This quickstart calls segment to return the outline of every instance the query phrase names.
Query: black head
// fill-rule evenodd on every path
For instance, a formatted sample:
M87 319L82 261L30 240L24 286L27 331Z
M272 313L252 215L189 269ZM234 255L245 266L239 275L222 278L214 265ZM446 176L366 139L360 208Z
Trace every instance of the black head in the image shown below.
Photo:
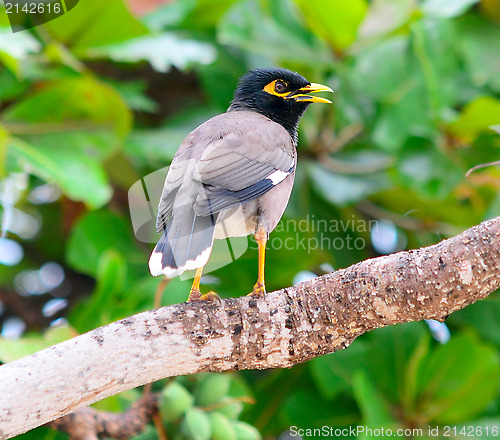
M286 69L278 68L267 68L265 69L254 69L245 74L240 80L228 111L245 110L252 110L260 113L283 126L290 134L292 138L296 139L299 120L311 102L332 103L326 99L309 95L313 92L326 91L333 92L329 87L318 84L313 84L297 73Z

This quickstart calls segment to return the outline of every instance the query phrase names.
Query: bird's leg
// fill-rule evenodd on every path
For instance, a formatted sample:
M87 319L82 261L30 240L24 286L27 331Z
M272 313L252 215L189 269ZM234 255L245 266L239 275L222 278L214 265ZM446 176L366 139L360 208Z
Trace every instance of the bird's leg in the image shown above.
M201 295L200 288L200 282L203 270L203 267L201 267L196 270L196 272L193 283L188 298L188 302L195 301L207 301L205 300L218 301L219 303L223 303L220 297L217 293L212 291L206 294Z
M203 267L201 267L196 270L196 272L192 286L189 294L188 301L196 301L201 300L200 283L201 278L203 270Z
M265 257L266 245L268 236L263 226L259 226L256 231L254 236L258 245L258 278L257 282L254 286L252 294L258 295L264 297L266 292L265 285L265 276L264 272L265 268Z

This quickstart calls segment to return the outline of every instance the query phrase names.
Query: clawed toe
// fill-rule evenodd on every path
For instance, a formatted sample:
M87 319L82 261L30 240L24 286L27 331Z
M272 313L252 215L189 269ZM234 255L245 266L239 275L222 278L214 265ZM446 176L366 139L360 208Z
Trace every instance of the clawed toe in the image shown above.
M192 289L190 292L187 302L200 301L216 301L220 304L222 304L222 300L221 298L216 292L212 291L202 295L199 289Z
M220 296L215 292L213 291L211 291L207 293L202 295L201 296L200 300L203 301L216 301L220 304L222 304L222 300Z
M258 296L265 299L266 291L264 283L258 282L254 285L253 291L248 295L250 296L254 296L252 295Z

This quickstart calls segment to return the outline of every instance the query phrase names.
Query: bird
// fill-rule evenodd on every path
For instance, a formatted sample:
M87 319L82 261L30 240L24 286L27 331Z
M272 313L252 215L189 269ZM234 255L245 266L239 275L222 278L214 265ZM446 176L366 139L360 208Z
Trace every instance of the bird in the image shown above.
M282 68L273 67L250 70L240 78L232 100L226 112L213 117L194 129L180 145L169 167L158 206L156 229L162 234L150 257L149 268L153 276L165 275L168 279L180 275L185 271L196 270L188 301L221 299L213 292L202 295L200 291L200 280L215 239L253 235L258 245L258 278L250 294L265 297L265 253L268 237L280 220L288 203L294 180L297 162L298 125L301 117L311 103L333 103L329 100L312 94L318 92L334 92L329 86L310 82L298 73Z

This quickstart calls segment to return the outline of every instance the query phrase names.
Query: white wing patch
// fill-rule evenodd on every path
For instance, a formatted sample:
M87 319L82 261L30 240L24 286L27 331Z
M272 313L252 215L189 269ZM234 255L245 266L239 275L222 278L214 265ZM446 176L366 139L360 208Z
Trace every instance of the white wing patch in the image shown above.
M281 170L277 170L272 173L268 176L266 178L267 180L271 180L271 181L274 187L275 186L280 183L294 171L294 164L292 163L291 167L286 172Z
M276 185L283 181L290 173L279 170L276 170L266 178L271 180L273 185Z

